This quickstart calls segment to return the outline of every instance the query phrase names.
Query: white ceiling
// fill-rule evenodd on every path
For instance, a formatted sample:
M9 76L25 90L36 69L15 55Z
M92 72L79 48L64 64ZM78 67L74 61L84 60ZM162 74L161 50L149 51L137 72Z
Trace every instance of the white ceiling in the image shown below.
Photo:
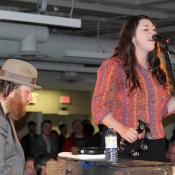
M96 78L96 70L102 62L112 51L112 49L115 44L121 27L130 15L145 14L153 18L157 26L159 34L164 37L170 38L171 40L175 40L175 1L173 0L128 0L47 0L47 10L43 13L39 14L36 7L37 5L37 0L0 0L0 10L16 12L21 12L29 14L35 14L45 16L51 16L81 19L81 28L70 28L70 27L47 25L47 21L42 27L48 27L49 35L46 43L38 43L38 51L50 57L47 58L34 60L30 62L39 69L39 75L38 84L42 86L45 89L60 89L83 90L93 90ZM19 51L20 45L12 41L2 40L0 39L0 51L0 64L12 54ZM70 77L72 72L77 72L78 77L84 80L83 82L67 83L61 81L60 77L64 75L64 71L70 72ZM72 51L77 51L75 56L69 57L67 50ZM175 57L173 54L171 59L174 70L175 68ZM24 25L39 25L26 22L21 24ZM174 45L170 46L170 51L175 52ZM99 53L94 57L98 57L93 59L94 52ZM20 24L18 20L15 24ZM80 56L83 52L85 56ZM13 21L4 21L8 23ZM0 16L1 20L4 16ZM100 58L102 53L103 58ZM64 52L67 56L63 55Z

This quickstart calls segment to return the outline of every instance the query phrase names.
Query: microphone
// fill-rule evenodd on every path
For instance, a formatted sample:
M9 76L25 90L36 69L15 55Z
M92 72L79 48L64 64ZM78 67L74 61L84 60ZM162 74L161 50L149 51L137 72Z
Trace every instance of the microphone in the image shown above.
M174 44L175 42L170 41L170 39L159 36L161 35L156 34L155 33L152 37L153 40L165 42L166 44L170 44L170 43Z

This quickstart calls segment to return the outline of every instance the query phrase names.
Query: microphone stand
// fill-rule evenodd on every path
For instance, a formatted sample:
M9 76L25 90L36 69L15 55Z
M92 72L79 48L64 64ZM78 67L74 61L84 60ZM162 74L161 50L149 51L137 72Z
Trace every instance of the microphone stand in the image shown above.
M173 71L170 59L170 55L168 46L169 45L165 44L165 50L166 56L167 60L166 58L169 68L170 68L170 75L172 80L172 84L175 91L175 83ZM173 44L175 44L174 42Z

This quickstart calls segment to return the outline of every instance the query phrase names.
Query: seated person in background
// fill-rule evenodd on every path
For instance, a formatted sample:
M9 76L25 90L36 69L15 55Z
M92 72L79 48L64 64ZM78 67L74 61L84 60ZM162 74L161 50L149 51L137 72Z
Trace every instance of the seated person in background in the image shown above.
M170 162L175 164L175 144L173 144L169 145L169 146L166 154L167 158L169 161Z
M58 148L59 150L59 144L58 146L59 142L59 135L57 131L56 130L52 130L50 134L51 138L57 142Z
M91 124L90 120L88 119L84 119L82 122L83 126L86 124Z
M57 131L55 130L51 130L51 131L50 135L53 140L58 141L59 137L59 135Z
M164 140L165 138L165 144L166 152L167 152L169 145L173 143L169 142L169 141L166 137L165 135Z
M41 125L41 133L33 143L31 146L31 153L34 157L35 156L42 152L47 152L52 153L57 155L58 153L58 146L57 142L50 137L51 130L52 126L52 122L49 120L44 120Z
M102 136L103 128L105 125L101 124L98 125L99 131L100 132L98 132L92 136L88 138L86 142L85 141L85 146L88 147L102 147L102 142L101 144L102 140Z
M59 151L61 152L63 145L66 139L66 134L67 136L68 130L67 125L64 123L63 123L58 126L58 127L60 131L59 142L58 146L59 144Z
M59 135L57 131L56 130L52 130L50 134L51 138L57 142L58 149L59 151Z
M65 140L62 150L62 152L71 152L72 147L81 147L85 146L85 142L88 138L88 135L87 134L83 132L83 127L82 123L79 119L75 119L72 123L72 127L73 131L74 131L72 135Z
M29 157L25 159L25 165L24 169L26 173L25 175L36 175L36 172L34 166L34 159Z
M175 144L175 124L173 124L172 132L172 136L170 137L169 142L171 144Z
M43 152L45 153L42 153L36 156L34 162L34 166L36 171L36 175L46 175L46 166L47 162L49 162L53 161L53 162L57 161L57 156L51 153Z
M20 142L21 142L22 148L23 148L25 157L30 157L32 156L30 152L30 147L32 143L38 136L35 132L36 130L36 123L33 121L29 121L27 125L28 127L29 132L28 133L27 135L23 136Z
M83 127L83 131L84 133L85 131L86 135L87 133L90 138L93 134L95 130L92 124L88 123L86 124L84 124Z

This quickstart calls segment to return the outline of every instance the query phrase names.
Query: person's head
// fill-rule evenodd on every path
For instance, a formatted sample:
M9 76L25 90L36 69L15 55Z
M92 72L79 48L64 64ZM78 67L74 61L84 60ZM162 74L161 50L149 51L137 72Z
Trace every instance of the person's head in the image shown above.
M57 131L56 130L52 130L50 134L50 135L52 139L57 141L59 137L59 135Z
M1 69L0 70L0 101L6 114L8 113L11 118L15 120L19 120L25 115L26 111L26 107L32 99L32 91L34 88L37 89L41 89L41 87L36 85L37 78L38 74L36 68L34 67L30 64L24 61L15 59L8 59L3 65Z
M173 144L169 145L169 146L166 154L167 158L170 162L175 164L175 144Z
M25 165L24 170L30 175L36 175L36 172L34 166L34 159L29 157L30 158L26 158L25 161Z
M84 132L90 136L92 136L95 130L92 124L88 123L84 124L83 128L83 132Z
M82 122L83 126L86 124L91 124L90 120L86 119L85 118Z
M29 121L27 125L28 127L29 132L31 133L35 133L36 129L36 123L33 121Z
M175 137L175 124L173 124L172 129L172 136Z
M103 124L99 124L98 126L100 134L101 133L103 132L103 128L106 126Z
M114 49L114 53L113 56L119 56L120 59L122 59L123 65L124 70L126 75L126 84L130 89L129 93L130 92L134 92L132 91L137 88L141 88L138 76L136 72L139 57L140 58L146 58L145 63L151 71L153 76L155 76L161 85L165 88L169 87L169 80L161 58L160 46L158 42L152 40L152 36L156 33L156 29L155 24L152 19L145 15L138 15L136 16L131 16L126 22L121 30L119 38L117 47Z
M36 175L46 175L46 166L47 162L53 161L57 161L57 156L51 153L43 152L45 153L41 153L35 157L34 164L35 169L36 171Z
M52 126L52 122L49 120L44 120L41 124L41 132L43 135L48 136L50 135Z
M75 133L79 133L83 131L83 127L82 123L79 119L75 119L72 123L72 128Z
M67 125L64 123L63 123L58 126L58 127L61 133L61 134L66 135L68 131Z
M144 38L142 37L146 35L146 39L146 40L139 44L141 44L144 48L144 45L148 47L147 49L147 53L148 53L155 49L155 41L151 42L149 42L154 34L156 34L156 31L155 24L152 19L145 15L139 15L135 16L131 16L126 22L123 26L120 32L120 34L118 42L118 46L116 51L118 55L122 55L126 61L130 61L125 57L130 57L130 56L135 54L136 47L139 47L136 45L140 43L136 43L135 40L138 34L140 34L139 39L143 40ZM147 44L144 42L147 41ZM139 28L141 27L142 29ZM157 48L157 45L156 46Z

